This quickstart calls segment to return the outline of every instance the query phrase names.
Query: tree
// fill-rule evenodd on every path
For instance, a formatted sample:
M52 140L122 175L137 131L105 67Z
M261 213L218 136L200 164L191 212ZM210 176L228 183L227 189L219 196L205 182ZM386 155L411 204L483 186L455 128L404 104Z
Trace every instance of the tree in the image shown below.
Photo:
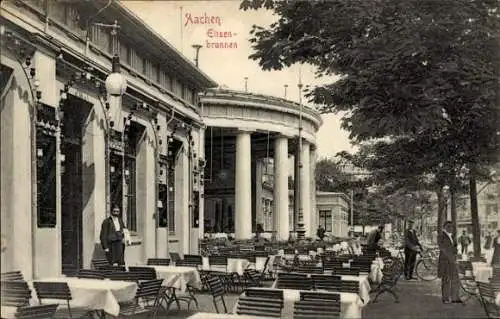
M400 176L406 172L416 181L429 174L434 174L437 186L456 176L455 172L465 166L469 168L472 188L479 168L498 160L500 116L498 105L500 52L500 15L499 2L495 0L471 0L409 1L389 0L357 1L343 0L308 1L282 1L246 0L242 2L242 9L256 9L264 7L274 11L280 19L268 27L254 26L251 32L254 52L250 58L258 61L263 70L278 70L296 63L308 63L316 66L318 76L326 77L337 74L341 80L314 88L306 95L325 112L345 112L341 125L350 132L350 139L359 143L376 139L386 139L387 148L400 148L407 154L417 154L411 161L417 164L419 172L414 174L413 169L399 171ZM479 254L479 230L477 216L473 210L475 253Z

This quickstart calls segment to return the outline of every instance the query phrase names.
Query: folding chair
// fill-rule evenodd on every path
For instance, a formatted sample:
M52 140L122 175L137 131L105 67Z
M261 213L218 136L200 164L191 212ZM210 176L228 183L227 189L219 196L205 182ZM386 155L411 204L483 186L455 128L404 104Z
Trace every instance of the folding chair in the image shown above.
M54 318L56 312L59 305L55 304L49 304L45 305L31 306L21 307L17 308L17 311L14 318L23 319L34 319L38 318L43 319L50 318Z

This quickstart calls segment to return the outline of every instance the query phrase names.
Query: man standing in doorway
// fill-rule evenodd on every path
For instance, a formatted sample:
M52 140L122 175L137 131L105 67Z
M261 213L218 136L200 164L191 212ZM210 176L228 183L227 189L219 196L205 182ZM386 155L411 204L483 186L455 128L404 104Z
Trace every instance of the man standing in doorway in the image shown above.
M412 280L417 279L413 277L413 271L415 267L416 258L418 252L422 250L422 247L418 239L415 229L413 227L414 223L411 219L408 222L408 228L405 235L405 246L404 250L405 256L404 272L406 280Z
M104 220L101 227L100 237L101 245L106 255L106 257L110 265L116 265L121 266L125 265L124 257L125 243L128 239L128 232L120 215L120 207L114 206L111 213L111 216Z

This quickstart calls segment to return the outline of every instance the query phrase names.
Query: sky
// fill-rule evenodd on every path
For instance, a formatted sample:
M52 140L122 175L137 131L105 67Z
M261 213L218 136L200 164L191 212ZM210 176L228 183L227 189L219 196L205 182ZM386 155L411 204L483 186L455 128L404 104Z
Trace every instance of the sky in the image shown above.
M325 81L331 82L335 79L316 79L314 75L314 68L308 64L301 67L296 65L281 71L262 71L257 62L248 58L253 52L248 41L252 25L267 26L276 20L271 11L264 10L252 11L239 10L240 0L210 1L187 0L181 1L122 1L122 3L189 59L195 59L195 50L191 45L198 44L202 45L199 54L199 68L220 85L226 85L229 89L245 91L245 77L247 77L247 87L249 92L281 97L285 95L285 85L288 85L286 98L293 101L298 102L299 98L299 91L297 86L299 78L299 67L303 85L313 86ZM335 156L337 152L345 150L351 151L352 147L349 142L348 133L340 128L340 116L332 114L327 114L322 116L324 122L317 134L317 142L319 158ZM214 48L214 42L223 42L228 44L226 48ZM315 106L305 102L310 108Z

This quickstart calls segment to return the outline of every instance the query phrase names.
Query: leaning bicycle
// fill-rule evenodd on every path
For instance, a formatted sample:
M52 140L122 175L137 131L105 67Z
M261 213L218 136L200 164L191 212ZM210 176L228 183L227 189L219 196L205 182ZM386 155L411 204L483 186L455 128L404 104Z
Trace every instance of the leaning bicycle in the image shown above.
M438 278L438 254L436 250L432 250L428 249L430 250L420 251L420 258L417 263L415 269L416 274L419 279L425 281L432 281Z

